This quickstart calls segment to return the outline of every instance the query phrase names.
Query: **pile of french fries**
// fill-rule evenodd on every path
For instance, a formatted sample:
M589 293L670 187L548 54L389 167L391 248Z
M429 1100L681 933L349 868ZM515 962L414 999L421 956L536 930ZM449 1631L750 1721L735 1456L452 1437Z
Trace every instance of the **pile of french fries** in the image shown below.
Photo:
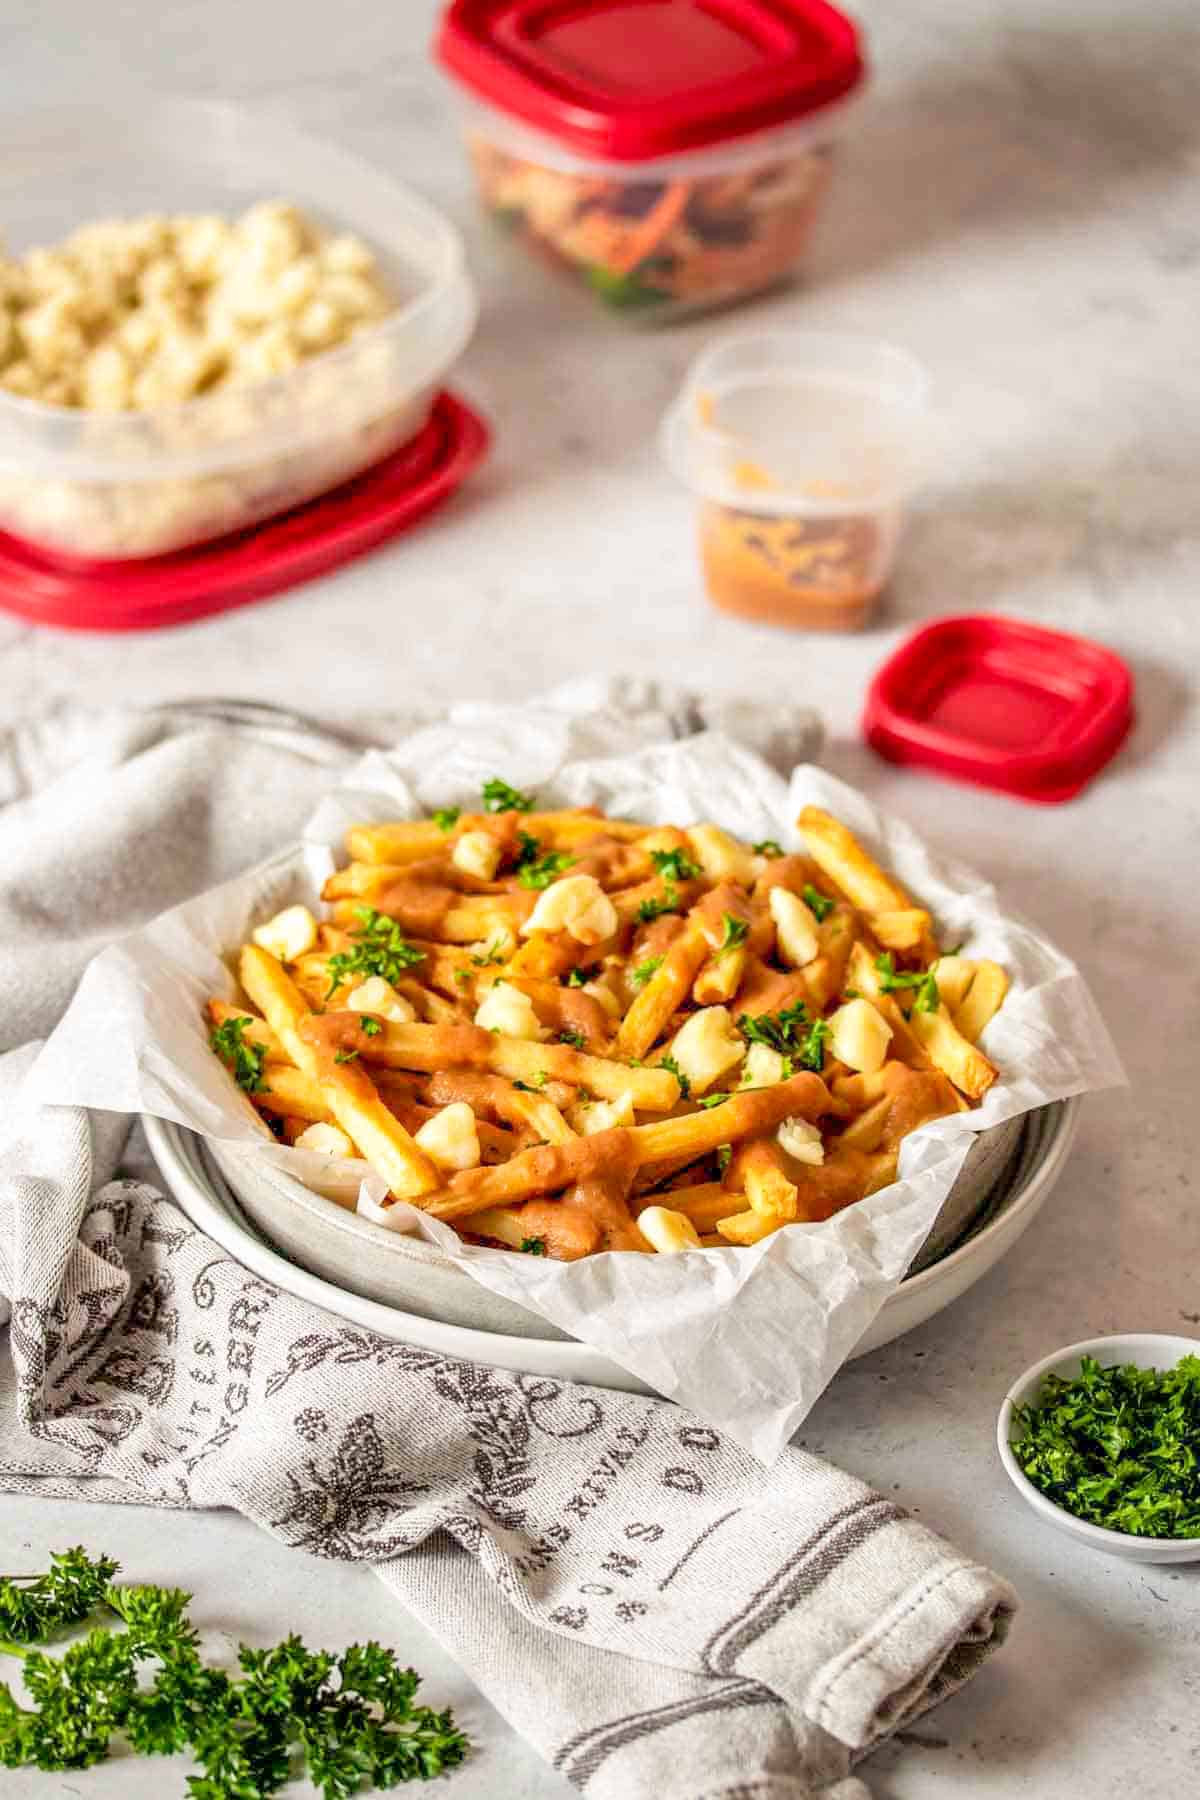
M938 951L931 917L831 814L807 806L797 820L807 854L786 854L772 841L749 846L710 822L679 829L606 818L596 809L539 811L531 798L494 779L477 814L447 808L428 820L353 827L346 836L350 861L325 883L326 920L292 905L255 931L239 955L245 1006L210 1000L211 1044L266 1123L282 1141L329 1156L364 1159L399 1198L452 1225L466 1240L567 1260L606 1250L660 1251L752 1245L792 1221L821 1221L895 1180L900 1142L922 1123L978 1103L998 1073L977 1042L1009 984L999 965Z

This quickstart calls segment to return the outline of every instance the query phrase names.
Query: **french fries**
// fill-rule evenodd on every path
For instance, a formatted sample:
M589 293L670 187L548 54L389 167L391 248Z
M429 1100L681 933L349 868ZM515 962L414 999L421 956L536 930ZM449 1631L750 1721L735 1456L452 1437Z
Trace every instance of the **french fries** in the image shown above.
M238 963L245 1004L215 998L207 1005L214 1049L257 1110L291 1143L310 1125L328 1126L385 1180L390 1191L472 1237L513 1251L569 1260L603 1250L658 1252L757 1243L793 1220L817 1222L894 1180L901 1138L928 1119L978 1102L998 1074L976 1041L1005 999L1009 979L997 964L938 953L931 916L831 814L809 806L798 821L809 855L767 858L713 824L654 828L582 808L543 812L499 780L486 784L485 810L349 828L347 863L327 880L323 923L297 905L260 924Z

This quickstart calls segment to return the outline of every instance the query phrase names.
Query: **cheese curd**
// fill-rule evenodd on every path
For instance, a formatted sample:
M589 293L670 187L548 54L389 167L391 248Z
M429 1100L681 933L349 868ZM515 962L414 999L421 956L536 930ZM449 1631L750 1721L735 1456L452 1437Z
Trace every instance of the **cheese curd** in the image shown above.
M32 250L21 260L0 255L0 390L50 405L106 412L143 411L177 404L218 389L242 387L291 370L305 359L336 346L394 309L396 303L383 284L371 250L356 236L327 234L287 200L269 200L253 206L235 220L209 214L101 220L82 227L56 247Z
M746 1046L725 1006L714 1005L692 1014L680 1028L673 1039L670 1052L679 1070L686 1078L694 1095L699 1096L742 1060L746 1053Z
M487 991L476 1010L474 1023L484 1029L496 1031L505 1036L532 1041L540 1041L547 1035L541 1026L529 997L522 991L502 980L498 980Z
M553 932L565 929L577 942L590 947L605 941L618 931L619 919L615 906L596 879L589 875L566 876L551 884L540 896L530 916L522 927L522 933L528 936L538 931Z

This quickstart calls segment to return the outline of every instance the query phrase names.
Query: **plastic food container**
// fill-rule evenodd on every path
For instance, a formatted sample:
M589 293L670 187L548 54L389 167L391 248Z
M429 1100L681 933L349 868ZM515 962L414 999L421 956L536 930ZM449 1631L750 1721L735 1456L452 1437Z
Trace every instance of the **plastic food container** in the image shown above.
M928 436L927 381L919 364L905 352L874 340L814 332L758 334L726 340L698 358L663 426L662 443L667 462L699 499L699 548L707 592L718 608L750 619L814 630L851 630L865 625L892 570L906 502L919 475Z
M332 488L390 453L425 427L440 382L471 336L478 309L458 234L415 194L336 148L220 104L168 101L127 108L60 107L0 118L0 225L10 254L59 241L84 222L146 213L239 212L261 198L293 199L320 224L356 232L369 243L398 308L347 342L257 385L223 390L156 411L105 414L50 406L0 392L0 529L61 557L92 561L152 557L242 529Z
M832 152L865 68L853 23L823 0L743 0L717 6L708 0L450 0L435 49L463 96L465 136L484 206L531 249L578 274L608 307L649 319L664 320L761 290L787 274L804 252L828 185Z
M939 620L910 636L877 673L869 691L863 722L864 735L878 752L894 762L912 764L1030 801L1059 802L1075 797L1116 754L1134 722L1133 679L1125 662L1104 646L1047 628L997 616L978 615Z

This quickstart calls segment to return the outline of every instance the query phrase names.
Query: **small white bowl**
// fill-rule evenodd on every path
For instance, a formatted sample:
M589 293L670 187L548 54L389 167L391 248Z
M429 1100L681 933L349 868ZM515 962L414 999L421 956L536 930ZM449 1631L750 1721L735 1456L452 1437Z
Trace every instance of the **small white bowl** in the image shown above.
M1160 1370L1173 1367L1187 1354L1200 1354L1200 1340L1167 1334L1149 1333L1107 1336L1070 1345L1033 1364L1010 1388L1001 1407L997 1430L998 1449L1004 1468L1020 1495L1035 1512L1081 1542L1099 1550L1134 1561L1150 1563L1174 1563L1200 1560L1200 1538L1182 1539L1141 1537L1104 1528L1075 1517L1040 1491L1024 1474L1011 1448L1014 1408L1033 1399L1045 1375L1052 1373L1070 1381L1080 1374L1084 1356L1090 1356L1105 1367L1131 1363Z

